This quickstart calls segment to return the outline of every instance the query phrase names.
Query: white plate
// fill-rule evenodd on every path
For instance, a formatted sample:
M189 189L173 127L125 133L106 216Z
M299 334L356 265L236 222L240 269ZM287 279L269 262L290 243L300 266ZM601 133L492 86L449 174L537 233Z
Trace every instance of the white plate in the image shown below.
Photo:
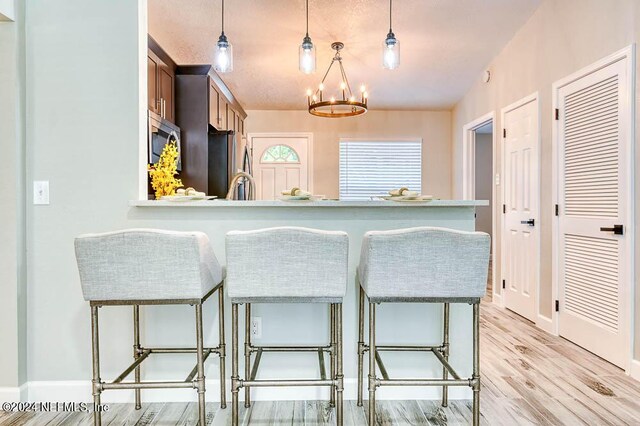
M284 195L278 198L283 201L303 201L312 200L314 197L310 195L302 195L296 196Z
M179 202L197 201L204 200L208 200L217 198L217 196L199 196L176 195L172 196L164 196L160 199L164 201Z
M405 197L399 198L397 197L391 201L402 202L425 202L432 201L434 197L430 196L420 196L418 197Z

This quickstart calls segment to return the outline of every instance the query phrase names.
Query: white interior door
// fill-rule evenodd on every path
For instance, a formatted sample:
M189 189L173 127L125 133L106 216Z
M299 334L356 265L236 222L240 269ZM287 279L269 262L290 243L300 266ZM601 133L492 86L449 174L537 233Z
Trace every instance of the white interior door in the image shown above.
M297 187L304 190L312 191L309 169L309 137L303 136L266 136L252 135L253 173L256 184L256 199L263 200L273 200L281 195L281 191Z
M628 302L631 297L630 256L626 226L631 224L630 209L632 176L630 168L631 149L630 112L630 92L627 60L618 61L560 87L558 91L558 127L559 213L558 230L559 334L623 368L628 361L630 351Z
M503 300L505 307L532 321L536 321L536 307L538 280L539 248L539 219L538 215L539 195L538 128L538 104L537 97L524 101L514 108L510 108L503 112L504 134L504 209L502 262L504 283Z

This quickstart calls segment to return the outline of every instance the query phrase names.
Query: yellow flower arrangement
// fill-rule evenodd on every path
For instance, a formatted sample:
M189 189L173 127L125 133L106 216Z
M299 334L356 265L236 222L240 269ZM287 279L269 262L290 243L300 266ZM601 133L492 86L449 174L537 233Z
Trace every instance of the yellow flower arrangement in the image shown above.
M166 144L159 159L158 163L148 166L148 171L151 178L151 183L152 187L155 191L155 196L158 200L163 196L174 195L177 188L183 187L182 180L174 178L177 173L177 161L179 155L176 142L173 141Z

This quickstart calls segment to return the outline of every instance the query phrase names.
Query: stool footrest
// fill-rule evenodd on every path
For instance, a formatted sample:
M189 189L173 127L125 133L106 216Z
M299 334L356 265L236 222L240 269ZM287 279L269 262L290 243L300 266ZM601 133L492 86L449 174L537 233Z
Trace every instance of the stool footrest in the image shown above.
M386 384L399 386L404 385L427 386L447 385L450 386L470 386L470 379L462 379L449 363L442 353L444 349L442 346L376 346L375 355L376 364L378 365L383 379L378 381L378 386ZM432 352L443 366L451 375L454 379L390 379L379 352L384 351L405 351L428 352Z
M165 381L161 382L132 382L110 383L101 383L101 390L120 389L142 389L175 388L195 388L194 384L191 382L188 383L183 381Z
M386 385L391 386L472 386L472 379L377 379L377 386L382 386Z
M323 380L321 379L291 379L279 380L274 379L270 380L259 380L241 381L241 387L268 387L291 386L331 386L335 385L335 381L327 379Z
M316 352L320 350L327 352L329 352L332 350L330 345L326 345L324 346L249 346L251 352L263 351L264 352Z
M140 356L122 372L113 382L104 384L102 389L135 389L128 387L111 387L111 385L125 384L121 382L135 369L152 354L180 354L197 353L196 348L140 348L139 350ZM210 348L204 348L203 351L204 360L206 360L211 353L221 354L221 349L218 347L212 347ZM197 373L197 366L195 366L185 381L177 383L191 382ZM152 383L165 383L163 382L149 382ZM192 387L190 384L185 387ZM129 383L136 383L134 382L126 382Z

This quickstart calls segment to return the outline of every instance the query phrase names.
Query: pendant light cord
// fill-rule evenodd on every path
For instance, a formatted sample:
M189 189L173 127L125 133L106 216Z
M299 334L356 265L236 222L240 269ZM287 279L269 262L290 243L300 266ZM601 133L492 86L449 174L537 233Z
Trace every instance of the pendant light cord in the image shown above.
M224 34L224 0L222 0L222 34Z
M392 0L390 0L390 5L389 22L390 28L389 32L392 32Z
M309 34L309 30L308 32L309 24L309 9L308 0L306 0L306 35L308 38Z

